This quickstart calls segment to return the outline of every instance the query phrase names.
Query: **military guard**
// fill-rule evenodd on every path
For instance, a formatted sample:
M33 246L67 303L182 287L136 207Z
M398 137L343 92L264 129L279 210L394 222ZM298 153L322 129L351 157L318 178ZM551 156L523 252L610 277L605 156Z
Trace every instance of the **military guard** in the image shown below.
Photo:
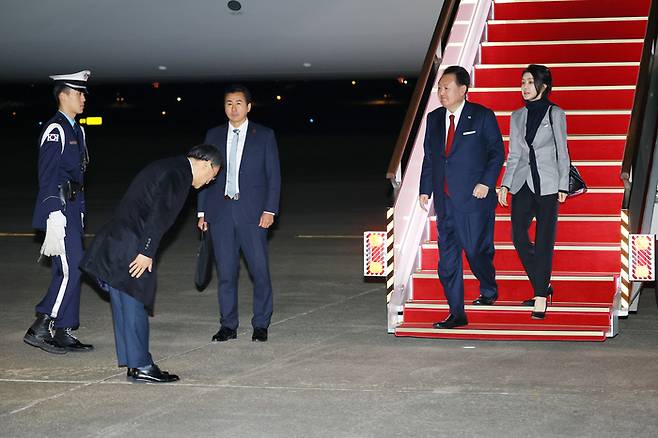
M86 85L91 71L86 70L72 74L49 76L54 82L53 94L58 106L58 112L46 124L39 138L38 172L39 188L32 223L34 228L46 232L41 254L52 258L52 278L46 294L36 307L36 319L23 338L26 343L50 353L84 352L93 350L93 346L81 343L72 333L79 325L79 311L81 284L81 272L78 267L83 255L83 228L85 208L84 191L84 175L89 159L83 128L76 123L75 117L83 112L87 90Z

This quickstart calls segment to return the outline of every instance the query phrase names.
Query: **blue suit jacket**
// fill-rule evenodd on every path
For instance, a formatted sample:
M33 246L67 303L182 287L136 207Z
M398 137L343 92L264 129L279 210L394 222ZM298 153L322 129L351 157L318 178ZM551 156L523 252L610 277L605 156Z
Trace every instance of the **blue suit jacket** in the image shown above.
M463 212L472 212L495 208L496 204L495 186L504 161L504 148L501 134L494 113L486 107L466 101L457 126L450 154L445 156L445 142L446 134L445 121L446 109L442 107L428 113L424 143L424 157L420 181L420 194L434 195L435 210L439 215L443 212L445 196L444 189L444 179L447 179L451 199L455 208ZM472 194L475 186L480 183L486 185L490 188L487 198L477 199Z
M239 201L224 200L224 196L226 184L226 166L222 168L215 183L208 185L199 192L198 199L198 212L203 212L205 219L209 222L220 222L228 218L231 211L227 208L229 203L234 203L233 208L237 209L242 219L248 223L259 223L261 215L265 211L278 214L281 182L279 161L277 144L273 130L253 122L250 119L239 171ZM204 141L218 148L225 164L227 163L226 148L228 125L224 124L209 130Z

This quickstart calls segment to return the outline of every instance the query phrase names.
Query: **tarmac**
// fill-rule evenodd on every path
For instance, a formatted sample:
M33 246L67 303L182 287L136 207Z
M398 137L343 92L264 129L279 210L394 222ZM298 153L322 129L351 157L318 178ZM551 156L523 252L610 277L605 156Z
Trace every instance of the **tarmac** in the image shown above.
M658 433L658 312L654 291L648 288L641 297L639 312L622 321L620 335L601 343L477 341L396 338L386 332L385 284L365 281L362 276L362 231L383 228L388 192L385 180L368 177L327 181L300 178L284 183L281 213L270 239L270 261L275 307L268 343L251 342L251 284L244 265L240 277L240 326L237 339L220 344L209 341L218 328L216 276L206 291L197 292L192 281L198 237L193 209L188 205L164 244L159 259L158 295L151 325L151 352L161 368L180 375L181 381L171 384L138 384L127 381L125 368L117 368L109 301L85 283L82 290L80 339L97 347L92 353L51 355L22 343L22 337L33 320L33 306L39 301L49 281L49 268L36 263L39 245L29 226L33 203L32 190L0 192L3 205L0 231L19 235L0 237L0 396L0 436L5 437L426 437L656 437ZM125 184L101 183L88 196L89 233L98 228L108 217Z

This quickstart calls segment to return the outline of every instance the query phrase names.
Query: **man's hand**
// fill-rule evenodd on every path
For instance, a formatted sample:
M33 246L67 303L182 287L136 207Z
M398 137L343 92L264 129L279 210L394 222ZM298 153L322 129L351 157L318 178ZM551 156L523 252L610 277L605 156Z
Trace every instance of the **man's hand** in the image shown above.
M568 195L567 194L567 193L562 192L558 192L558 200L560 203L564 203L566 200Z
M507 207L508 205L507 197L508 193L508 188L504 186L501 186L498 192L498 202L499 202L501 206Z
M206 222L204 217L200 217L198 220L198 225L197 223L198 228L202 231L207 231L208 227L207 222Z
M483 199L487 196L489 189L489 187L485 185L481 184L477 184L474 189L473 192L473 196L479 199Z
M140 278L146 269L150 272L152 272L152 259L148 257L141 254L138 254L136 258L130 263L129 268L129 272L132 278Z
M429 200L429 196L425 194L421 194L419 197L419 202L421 209L425 210L423 211L428 211L428 207L427 207Z
M274 221L274 214L264 212L261 216L259 226L266 229L270 227L273 223Z

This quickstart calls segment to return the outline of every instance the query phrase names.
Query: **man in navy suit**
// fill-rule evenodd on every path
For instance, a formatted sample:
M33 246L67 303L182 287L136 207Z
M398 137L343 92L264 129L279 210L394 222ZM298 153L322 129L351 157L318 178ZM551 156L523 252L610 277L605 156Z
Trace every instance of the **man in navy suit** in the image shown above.
M439 257L438 272L450 309L450 315L443 321L435 323L434 327L443 329L463 326L468 323L464 307L464 288L462 258L462 250L466 254L471 270L480 283L480 296L472 303L478 305L492 305L498 296L493 263L494 249L493 238L496 201L495 186L504 161L504 148L501 134L494 113L488 108L466 101L466 95L470 82L470 76L462 66L451 66L445 70L438 84L438 92L442 106L428 114L424 144L424 157L420 181L419 200L422 208L426 210L429 198L432 194L437 218Z
M209 229L212 240L218 274L218 296L220 311L220 330L212 337L213 341L223 342L237 337L238 317L238 276L241 249L253 281L253 296L252 341L267 341L273 306L272 291L268 262L267 238L268 230L278 213L281 181L277 144L274 133L271 129L250 121L247 116L251 108L251 94L245 86L232 85L224 93L224 107L229 123L209 129L204 142L218 147L226 166L219 175L216 183L201 191L198 197L198 227L202 230Z

